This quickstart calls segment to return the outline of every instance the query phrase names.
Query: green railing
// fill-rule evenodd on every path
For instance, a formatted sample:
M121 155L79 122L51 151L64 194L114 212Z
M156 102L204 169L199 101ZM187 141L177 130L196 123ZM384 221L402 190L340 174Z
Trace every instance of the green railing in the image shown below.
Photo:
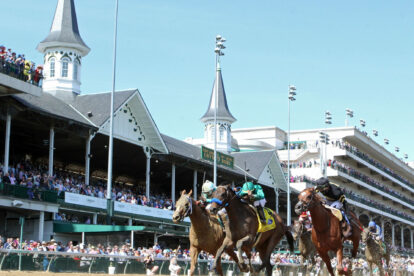
M0 193L4 195L23 199L42 201L53 203L57 203L58 196L57 192L53 191L43 190L39 188L28 188L23 186L6 184L4 183L0 183Z
M9 250L0 249L0 271L8 271L12 270L31 271L63 272L78 273L109 273L111 269L116 274L146 274L146 270L143 258L130 256L108 255L96 255L76 253L56 252ZM292 273L297 276L301 272L304 276L306 272L306 267L295 264L280 264L273 267L280 275L291 275L288 273ZM171 261L166 258L156 258L154 264L158 269L155 275L170 275L169 266ZM241 275L235 263L223 260L222 265L223 271L225 275ZM203 260L199 260L195 273L195 275L209 275L209 269L211 261ZM187 275L190 265L190 259L178 259L178 264L181 268L180 275ZM253 264L257 268L260 264Z

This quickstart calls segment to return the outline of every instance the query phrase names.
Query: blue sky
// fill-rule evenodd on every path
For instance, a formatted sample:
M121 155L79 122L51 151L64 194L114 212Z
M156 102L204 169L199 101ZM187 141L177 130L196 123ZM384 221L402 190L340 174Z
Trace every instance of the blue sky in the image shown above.
M344 126L346 107L353 109L355 114L352 124L358 124L360 119L366 119L369 134L374 128L379 131L378 141L388 138L392 144L388 148L393 151L394 145L401 148L400 157L406 152L413 161L414 113L414 80L413 76L414 54L414 1L257 1L119 0L119 19L117 89L139 88L161 132L179 138L203 136L203 127L199 119L207 108L214 78L214 40L217 33L227 38L225 55L222 60L223 76L230 109L238 120L232 128L275 125L287 129L287 86L295 83L298 91L297 101L293 104L292 129L322 128L325 109L333 113L333 126ZM83 60L82 70L83 94L111 90L114 0L75 0L80 31L85 42L92 50ZM57 0L20 0L2 2L2 26L1 43L41 64L43 56L35 50L36 44L46 37L50 28Z

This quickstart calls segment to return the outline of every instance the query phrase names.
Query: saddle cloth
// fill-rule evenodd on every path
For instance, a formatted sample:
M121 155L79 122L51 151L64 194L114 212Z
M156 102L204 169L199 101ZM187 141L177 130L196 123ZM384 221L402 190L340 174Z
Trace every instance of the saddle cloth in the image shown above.
M338 218L339 221L342 221L343 218L342 213L339 209L334 208L328 205L323 205L326 209L330 210L333 215L337 218Z
M265 207L264 209L265 219L266 217L266 222L264 223L261 222L259 215L256 209L257 208L254 208L258 219L259 225L257 232L260 233L262 233L276 228L275 219L274 221L273 212L271 209Z

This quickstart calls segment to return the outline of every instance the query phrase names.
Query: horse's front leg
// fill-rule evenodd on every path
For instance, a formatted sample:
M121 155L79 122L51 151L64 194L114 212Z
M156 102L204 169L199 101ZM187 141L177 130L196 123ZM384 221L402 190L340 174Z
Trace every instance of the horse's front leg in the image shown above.
M191 246L190 249L191 264L190 269L190 275L193 276L194 274L194 272L197 266L198 254L199 256L200 251L199 249L193 246Z
M210 270L213 271L215 271L217 267L218 263L219 264L218 260L220 259L221 261L221 257L224 251L232 242L226 237L223 242L220 248L217 250L215 258L212 266Z
M344 271L343 266L343 250L341 246L337 251L337 265L336 267L339 274L340 275L348 275L348 273Z
M242 253L243 254L242 248L244 243L245 242L250 240L250 236L249 235L237 241L236 246L237 251L237 255L239 262L239 266L242 272L248 272L248 269L246 264L244 261ZM250 266L252 266L251 265L249 262ZM250 258L249 261L250 262Z

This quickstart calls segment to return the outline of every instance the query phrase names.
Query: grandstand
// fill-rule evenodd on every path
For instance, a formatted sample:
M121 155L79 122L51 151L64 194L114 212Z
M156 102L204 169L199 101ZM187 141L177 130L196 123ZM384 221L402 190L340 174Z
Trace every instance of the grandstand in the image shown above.
M210 159L204 158L199 147L163 134L158 129L138 89L115 92L113 180L113 191L106 191L110 102L110 93L106 92L94 94L80 93L80 72L81 60L91 51L80 36L73 0L59 0L50 33L37 47L45 59L42 87L9 76L4 72L0 72L1 86L14 88L3 95L0 104L0 142L1 146L0 224L6 226L0 230L1 237L19 237L21 233L23 240L48 241L52 239L65 243L72 241L79 244L100 243L111 245L128 240L131 247L145 246L149 247L156 243L173 248L180 245L184 248L188 247L189 219L178 225L172 223L171 216L175 202L181 190L192 190L196 199L204 180L213 178L213 165ZM265 187L269 206L284 206L283 196L279 202L273 195L285 187L285 180L275 150L259 152L230 154L232 162L218 165L218 184L241 185L246 179L256 181ZM104 195L111 193L112 199L108 205Z

